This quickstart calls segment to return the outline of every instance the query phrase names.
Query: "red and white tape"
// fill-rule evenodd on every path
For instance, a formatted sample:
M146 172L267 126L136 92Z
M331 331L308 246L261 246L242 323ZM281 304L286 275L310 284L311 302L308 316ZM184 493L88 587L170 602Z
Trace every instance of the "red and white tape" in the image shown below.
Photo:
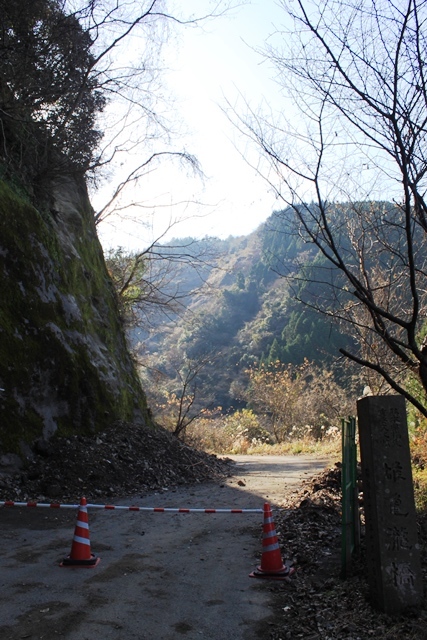
M259 513L263 513L263 509L256 508L250 509L240 509L224 508L214 509L192 508L178 508L156 507L127 506L117 505L110 505L94 504L88 503L86 508L109 510L145 511L153 512L168 513L231 513L236 514ZM78 509L80 505L76 504L50 503L26 502L4 501L0 501L0 506L9 507L23 507L36 508L36 507L69 509Z

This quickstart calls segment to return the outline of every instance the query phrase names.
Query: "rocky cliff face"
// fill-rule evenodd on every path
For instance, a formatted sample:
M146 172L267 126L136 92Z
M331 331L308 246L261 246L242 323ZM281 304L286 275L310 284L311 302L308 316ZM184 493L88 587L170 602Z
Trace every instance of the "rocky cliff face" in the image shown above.
M35 208L24 194L0 180L0 389L0 455L8 452L24 454L32 443L39 438L48 439L54 434L88 433L111 426L117 419L149 424L149 419L144 396L127 348L113 288L105 266L102 250L96 234L92 213L84 181L65 176L50 188L52 206Z

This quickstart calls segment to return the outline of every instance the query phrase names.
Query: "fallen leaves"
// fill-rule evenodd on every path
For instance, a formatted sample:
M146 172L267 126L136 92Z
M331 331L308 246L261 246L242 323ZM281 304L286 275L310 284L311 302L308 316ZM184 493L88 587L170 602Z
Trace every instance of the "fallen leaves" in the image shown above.
M354 559L351 575L345 580L341 579L341 471L339 463L335 467L304 483L302 489L284 497L282 508L274 516L276 528L281 531L280 540L283 557L292 559L296 570L295 577L289 582L271 586L274 597L275 616L273 624L258 637L270 640L284 640L299 638L306 640L401 640L405 638L413 640L425 640L427 615L426 603L422 610L393 618L377 611L370 606L363 543L360 555ZM425 551L427 537L427 529L424 516L419 516L420 541ZM425 578L427 573L427 564L424 550L423 565Z

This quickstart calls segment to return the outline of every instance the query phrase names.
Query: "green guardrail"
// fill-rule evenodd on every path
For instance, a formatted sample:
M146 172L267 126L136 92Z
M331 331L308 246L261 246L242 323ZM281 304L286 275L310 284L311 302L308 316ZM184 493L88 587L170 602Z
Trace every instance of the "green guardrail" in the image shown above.
M360 543L360 522L358 504L357 469L356 422L356 417L350 417L347 419L342 419L342 476L341 480L342 488L342 533L341 556L341 577L345 578L350 570L352 555L359 549Z

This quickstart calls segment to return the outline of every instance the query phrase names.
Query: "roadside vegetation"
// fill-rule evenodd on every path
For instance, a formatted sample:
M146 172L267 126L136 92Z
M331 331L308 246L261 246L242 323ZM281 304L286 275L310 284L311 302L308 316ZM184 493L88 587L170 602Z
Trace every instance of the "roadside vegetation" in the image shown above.
M208 411L193 422L186 433L185 440L187 444L210 453L224 454L271 455L292 455L313 454L323 456L330 456L333 461L341 461L341 418L336 417L334 424L325 425L295 424L280 442L276 441L268 429L268 421L265 416L257 414L251 410L243 409L225 415ZM416 510L422 512L427 511L427 423L423 419L416 428L413 422L408 422ZM409 411L408 420L413 416Z
M285 365L278 360L268 366L261 365L246 370L246 386L241 385L239 396L245 407L225 411L220 407L200 409L186 424L183 415L191 415L192 396L171 395L161 403L152 405L156 420L193 448L216 454L281 455L313 454L328 456L335 461L341 460L341 439L342 419L356 414L356 396L354 390L341 386L334 378L332 373L305 360L302 365ZM408 409L408 425L416 506L419 511L427 510L427 420L413 407ZM183 413L183 406L189 410Z
M427 420L423 418L414 421L414 416L411 410L408 415L411 455L416 507L420 511L427 511Z
M341 432L338 426L325 429L324 437L320 439L315 436L313 426L307 425L291 433L287 439L281 442L274 442L270 435L260 424L259 417L249 410L244 410L223 416L209 417L201 417L193 423L186 437L186 441L193 446L212 453L234 454L283 455L287 454L296 455L306 453L339 455L341 444Z
M196 414L192 411L195 400L194 388L190 394L188 385L183 387L181 393L165 393L160 399L154 394L149 398L156 420L175 434L193 445L214 453L264 453L315 450L335 450L340 440L341 417L355 414L355 405L351 400L351 395L334 378L332 373L306 360L300 365L283 364L278 360L267 366L262 365L250 367L234 389L237 408L226 410L219 406L199 408Z

